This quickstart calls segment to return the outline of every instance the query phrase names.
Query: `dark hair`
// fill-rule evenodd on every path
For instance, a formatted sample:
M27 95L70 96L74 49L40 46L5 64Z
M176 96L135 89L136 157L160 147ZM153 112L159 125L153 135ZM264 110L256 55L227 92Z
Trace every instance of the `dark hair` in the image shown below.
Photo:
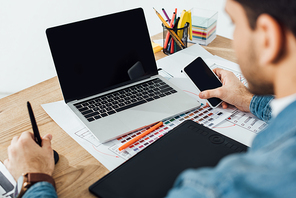
M291 31L294 35L296 38L296 0L234 0L237 2L241 4L245 10L248 18L249 22L251 28L254 29L256 28L256 22L258 17L262 14L267 14L273 17L282 27L287 29Z

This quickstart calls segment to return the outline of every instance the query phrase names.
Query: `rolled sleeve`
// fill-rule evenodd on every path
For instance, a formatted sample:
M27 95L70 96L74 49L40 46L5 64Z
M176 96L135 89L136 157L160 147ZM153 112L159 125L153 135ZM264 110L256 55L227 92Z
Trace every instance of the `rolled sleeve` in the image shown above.
M250 105L250 109L251 113L252 113L260 119L264 121L269 121L271 118L271 113L272 111L270 105L271 100L274 99L274 96L258 96L254 95L252 99Z

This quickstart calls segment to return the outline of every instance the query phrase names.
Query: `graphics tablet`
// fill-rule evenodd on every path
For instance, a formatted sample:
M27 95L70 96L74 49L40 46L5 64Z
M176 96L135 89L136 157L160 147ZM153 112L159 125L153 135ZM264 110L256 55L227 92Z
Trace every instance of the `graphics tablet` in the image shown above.
M164 197L173 186L176 179L181 172L188 168L213 167L225 156L231 154L246 151L248 147L242 144L216 132L190 120L184 122L151 145L93 184L89 188L90 192L101 198L153 198Z

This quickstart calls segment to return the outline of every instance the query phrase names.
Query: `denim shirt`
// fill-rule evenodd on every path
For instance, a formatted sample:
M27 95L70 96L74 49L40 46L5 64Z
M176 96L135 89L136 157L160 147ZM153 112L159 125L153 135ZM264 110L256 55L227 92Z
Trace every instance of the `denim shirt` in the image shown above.
M296 197L296 105L296 101L294 101L274 118L271 119L267 128L260 132L255 138L252 145L246 153L242 154L233 154L222 159L216 167L212 168L190 169L183 172L177 179L173 187L169 192L167 198L188 197L228 197L226 198L257 197L263 198L266 197L282 197L286 198L291 197ZM267 120L271 118L269 103L272 97L263 97L255 96L250 105L251 112L260 118Z

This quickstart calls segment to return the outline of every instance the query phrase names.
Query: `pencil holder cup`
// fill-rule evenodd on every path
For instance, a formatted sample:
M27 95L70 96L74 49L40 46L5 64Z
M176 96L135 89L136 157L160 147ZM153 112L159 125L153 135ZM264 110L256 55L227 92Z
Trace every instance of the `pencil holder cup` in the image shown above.
M187 23L181 28L168 28L162 24L163 28L163 53L165 53L167 55L173 54L173 53L185 48L187 48L188 32L189 23ZM173 37L172 35L173 33Z
M216 30L217 24L218 12L216 11L208 10L197 8L193 8L191 9L192 13L192 33L193 39L192 41L201 45L207 45L213 41L216 37Z

